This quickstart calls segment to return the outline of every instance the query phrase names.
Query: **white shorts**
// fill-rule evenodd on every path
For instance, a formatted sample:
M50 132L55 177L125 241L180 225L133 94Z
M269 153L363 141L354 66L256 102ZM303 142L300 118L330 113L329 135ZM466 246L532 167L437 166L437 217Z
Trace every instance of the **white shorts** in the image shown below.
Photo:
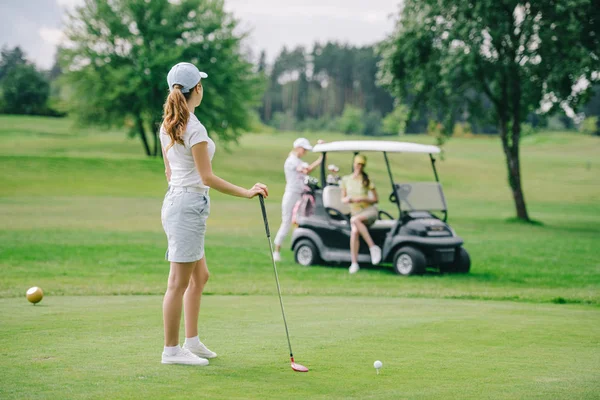
M163 228L166 234L168 242L168 249L165 256L166 260L173 262L192 262L200 260L204 257L204 241L205 237L207 220L210 213L210 199L208 195L194 192L168 190L165 196L161 212L161 217Z

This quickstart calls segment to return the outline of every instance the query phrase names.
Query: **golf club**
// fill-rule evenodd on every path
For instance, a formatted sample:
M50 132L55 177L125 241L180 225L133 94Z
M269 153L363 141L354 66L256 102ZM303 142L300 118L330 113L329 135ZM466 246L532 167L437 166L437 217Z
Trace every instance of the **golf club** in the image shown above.
M287 325L281 293L275 261L273 257L273 250L271 242L270 233L265 205L263 196L259 194L259 198L264 222L267 237L275 276L281 309L290 353L291 367L294 371L299 372L308 372L308 368L302 365L295 362L294 359Z

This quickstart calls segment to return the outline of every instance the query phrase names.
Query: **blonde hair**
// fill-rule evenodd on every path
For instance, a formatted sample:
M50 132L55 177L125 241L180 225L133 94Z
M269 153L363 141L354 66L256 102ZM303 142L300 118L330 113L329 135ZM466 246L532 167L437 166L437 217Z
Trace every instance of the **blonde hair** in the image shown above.
M184 145L183 137L190 117L190 112L187 105L187 101L189 98L193 89L186 93L185 94L181 92L182 86L178 84L175 84L172 91L169 94L164 104L163 121L163 127L165 131L172 140L165 150L166 153L175 143L178 143Z

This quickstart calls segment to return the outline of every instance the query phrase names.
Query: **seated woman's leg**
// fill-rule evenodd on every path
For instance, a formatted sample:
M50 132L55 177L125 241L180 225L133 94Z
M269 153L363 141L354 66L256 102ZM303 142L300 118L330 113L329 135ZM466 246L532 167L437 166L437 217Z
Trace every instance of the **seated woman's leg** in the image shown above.
M354 229L355 226L357 230L363 238L369 247L370 248L375 246L367 227L365 223L367 216L359 214L351 218L351 223Z
M351 218L352 227L356 227L360 234L368 245L371 258L373 265L377 265L381 260L381 250L374 242L368 230L367 226L371 224L373 220L373 216L371 211L358 214Z
M356 227L354 223L352 223L350 242L351 260L352 264L358 264L358 255L360 242L359 241L359 231L357 227Z

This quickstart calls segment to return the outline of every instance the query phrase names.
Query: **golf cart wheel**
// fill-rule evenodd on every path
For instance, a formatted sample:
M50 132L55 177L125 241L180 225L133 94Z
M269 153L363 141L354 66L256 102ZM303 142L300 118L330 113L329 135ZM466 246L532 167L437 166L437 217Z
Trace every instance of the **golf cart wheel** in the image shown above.
M469 273L471 264L470 257L467 251L462 247L457 250L456 256L454 264L454 272L464 274Z
M396 251L394 258L394 269L396 273L405 276L423 274L426 268L426 259L424 254L417 248L409 246L405 246Z
M309 266L314 264L318 262L319 257L317 248L312 241L308 240L301 240L295 247L295 261L299 264L305 266Z

